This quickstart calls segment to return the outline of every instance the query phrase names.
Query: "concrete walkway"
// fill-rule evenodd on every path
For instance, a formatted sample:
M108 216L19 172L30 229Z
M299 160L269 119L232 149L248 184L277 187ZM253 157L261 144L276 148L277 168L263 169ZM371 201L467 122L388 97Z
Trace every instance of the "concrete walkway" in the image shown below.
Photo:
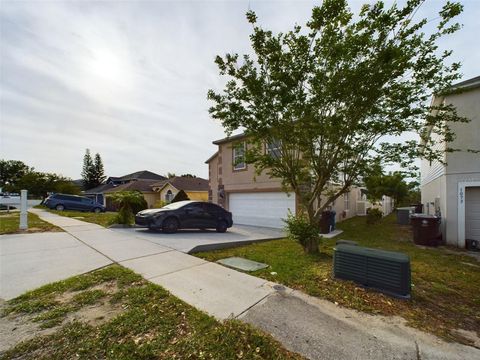
M162 286L184 301L220 319L237 317L269 332L289 349L312 359L466 359L480 359L480 349L453 343L446 343L433 336L407 327L402 319L373 316L338 307L333 304L249 275L232 270L217 264L208 262L147 240L113 231L73 219L69 219L36 209L31 209L43 219L61 227L76 239L106 258L129 268L153 282Z

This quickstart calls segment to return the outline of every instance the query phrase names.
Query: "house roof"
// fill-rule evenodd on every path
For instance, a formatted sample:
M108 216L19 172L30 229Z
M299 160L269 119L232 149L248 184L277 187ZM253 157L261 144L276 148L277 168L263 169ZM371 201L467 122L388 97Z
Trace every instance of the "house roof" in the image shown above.
M110 183L106 184L103 184L91 189L87 190L84 191L84 194L97 194L102 193L114 187L114 185Z
M164 176L157 174L147 170L142 170L144 171L139 171L119 177L109 177L109 180L123 181L130 180L146 179L153 180L157 180L157 181L166 179Z
M245 138L247 135L244 133L240 133L242 134L239 134L231 136L221 139L214 141L213 140L213 144L218 145L236 140L239 140Z
M150 179L137 179L121 185L115 186L111 185L113 187L103 192L108 193L110 193L122 191L134 191L149 192L153 192L152 185L158 181L156 180Z
M478 87L480 87L480 76L479 76L472 78L452 85L452 89L470 89Z
M219 152L218 151L216 152L209 158L204 162L207 163L208 163L212 160L217 156Z
M157 187L161 189L168 184L170 184L179 190L190 191L208 191L209 187L208 180L201 178L195 177L197 178L185 177L175 177L159 182L154 183L151 187Z

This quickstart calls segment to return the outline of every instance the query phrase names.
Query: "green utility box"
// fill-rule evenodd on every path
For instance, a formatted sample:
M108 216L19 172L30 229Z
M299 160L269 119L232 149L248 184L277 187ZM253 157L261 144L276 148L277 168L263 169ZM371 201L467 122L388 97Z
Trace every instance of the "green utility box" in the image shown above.
M392 296L400 298L410 298L411 290L411 278L410 259L408 255L402 253L387 251L364 247L341 244L334 247L334 277L340 279L351 280L363 286L375 289Z

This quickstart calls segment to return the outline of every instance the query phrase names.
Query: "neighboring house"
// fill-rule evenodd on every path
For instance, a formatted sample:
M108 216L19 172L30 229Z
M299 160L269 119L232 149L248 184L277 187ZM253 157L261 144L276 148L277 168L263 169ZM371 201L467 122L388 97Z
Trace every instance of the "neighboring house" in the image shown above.
M158 193L154 191L152 187L157 181L149 179L136 179L128 182L111 188L105 191L105 195L107 195L105 204L108 209L114 209L115 207L112 203L110 199L108 198L108 194L112 194L116 192L127 191L140 191L143 195L147 203L147 208L153 208L158 200L159 200Z
M431 103L436 104L451 104L455 106L459 115L470 119L470 123L456 123L450 124L452 129L456 134L456 140L447 147L463 150L458 152L448 152L444 154L444 163L437 161L431 163L423 159L421 166L421 197L425 212L440 215L442 219L442 233L446 243L464 248L467 239L480 240L480 154L466 151L470 149L480 149L480 76L454 85L452 90L449 94L435 96ZM447 145L441 138L437 138L437 148L446 149Z
M127 183L134 180L140 180L138 179L147 180L158 180L156 181L164 180L167 178L163 176L146 170L143 170L119 177L110 177L104 182L107 184L119 185Z
M280 179L272 178L264 171L260 175L256 175L254 165L244 163L245 150L248 145L244 134L240 134L212 142L218 146L218 151L206 161L209 167L209 201L220 205L232 212L234 223L279 228L284 226L282 219L286 218L289 212L296 214L299 205L293 192L287 193L283 191ZM337 221L357 215L358 201L362 203L361 211L365 214L368 204L362 197L361 188L353 187L350 192L345 194L337 199L332 207L337 213L336 217ZM274 153L279 150L277 145L266 146L266 151Z
M143 181L140 183L127 187L119 188L126 190L133 190L133 188L138 187L140 191L142 191L148 204L153 206L154 203L152 195L153 190L151 188L145 190L145 180L151 184L167 179L164 176L145 170L118 177L108 177L104 184L100 185L92 189L86 190L82 193L86 196L108 207L106 209L112 209L112 205L107 202L105 194L113 192L112 190L116 189L120 186L136 181ZM122 190L114 190L118 192Z
M158 182L152 185L153 190L159 194L159 200L169 203L171 202L177 193L182 190L186 193L190 200L208 201L208 191L209 189L208 180L196 177L174 177L169 179Z

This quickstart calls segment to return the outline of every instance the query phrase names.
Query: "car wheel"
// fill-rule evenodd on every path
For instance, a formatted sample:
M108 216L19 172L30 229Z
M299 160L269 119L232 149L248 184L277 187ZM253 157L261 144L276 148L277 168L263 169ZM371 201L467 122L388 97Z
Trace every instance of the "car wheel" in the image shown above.
M162 227L163 231L167 233L175 233L178 229L178 221L174 218L171 217L164 220Z
M59 204L54 208L58 211L62 211L66 209L65 208L64 205L60 204Z
M228 227L226 221L221 221L217 224L216 231L220 233L225 233L227 231Z
M101 209L97 207L98 208L94 208L93 211L94 213L98 213L97 214L101 212Z

